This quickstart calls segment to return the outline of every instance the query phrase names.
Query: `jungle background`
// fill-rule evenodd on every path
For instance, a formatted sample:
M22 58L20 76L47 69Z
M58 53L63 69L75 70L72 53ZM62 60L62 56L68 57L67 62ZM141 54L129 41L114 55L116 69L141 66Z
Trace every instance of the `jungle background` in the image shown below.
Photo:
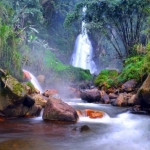
M101 84L105 83L108 87L112 85L121 83L131 79L137 79L140 83L144 76L149 74L150 70L149 68L150 60L150 46L149 42L150 36L150 0L136 0L136 2L133 0L86 0L82 1L78 0L18 0L0 0L0 68L6 69L11 74L20 80L22 75L22 69L27 69L37 76L43 74L46 78L46 85L54 85L54 83L65 84L67 83L87 81L92 80L98 86ZM70 59L74 48L74 44L77 36L81 30L81 23L84 18L87 24L88 33L94 49L94 57L93 57L98 69L97 75L91 75L89 70L84 70L80 68L75 68L70 65ZM86 6L87 8L86 14L83 18L82 12L82 8ZM109 70L117 70L117 73L112 72Z

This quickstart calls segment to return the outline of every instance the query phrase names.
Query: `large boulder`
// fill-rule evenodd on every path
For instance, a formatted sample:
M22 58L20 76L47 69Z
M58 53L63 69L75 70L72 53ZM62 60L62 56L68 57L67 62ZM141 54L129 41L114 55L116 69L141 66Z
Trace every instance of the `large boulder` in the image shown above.
M99 102L101 101L101 95L99 90L97 89L93 89L89 90L81 91L81 95L80 95L82 100L84 100L90 103Z
M14 78L10 75L8 75L4 77L1 77L1 79L4 84L4 88L6 88L7 87L12 93L16 98L16 100L20 99L26 96L27 94L27 92L24 86L23 87L23 83L22 85L18 80Z
M10 106L15 105L19 105L23 103L23 99L26 97L27 93L27 91L23 85L24 84L21 84L18 80L14 78L10 75L5 72L4 70L0 69L0 84L1 82L0 87L0 111L3 111Z
M136 105L139 105L143 108L150 108L150 73L147 78L142 85L138 91L136 95L135 102Z
M61 99L57 99L50 97L49 98L46 105L45 106L42 118L43 118L43 120L57 121L66 122L76 122L78 118L77 111L76 113L75 109L70 106L62 101Z

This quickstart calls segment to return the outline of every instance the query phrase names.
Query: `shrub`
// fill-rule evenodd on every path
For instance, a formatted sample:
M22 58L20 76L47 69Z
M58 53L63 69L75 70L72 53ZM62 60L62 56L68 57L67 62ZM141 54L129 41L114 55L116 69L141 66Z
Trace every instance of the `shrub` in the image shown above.
M95 80L94 82L96 86L103 86L103 85L107 88L112 87L110 86L116 85L117 82L116 77L118 76L118 72L115 70L102 70L98 76Z

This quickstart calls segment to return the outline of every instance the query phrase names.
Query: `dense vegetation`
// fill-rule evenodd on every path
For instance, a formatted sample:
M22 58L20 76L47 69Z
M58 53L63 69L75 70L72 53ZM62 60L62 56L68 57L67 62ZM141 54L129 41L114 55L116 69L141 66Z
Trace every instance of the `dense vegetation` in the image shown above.
M149 68L150 60L150 48L149 44L150 32L150 4L149 0L144 1L140 0L86 0L82 1L78 0L55 0L18 0L16 1L2 0L0 6L0 63L0 67L8 70L10 73L19 78L21 76L22 68L25 68L32 71L35 75L43 74L48 78L48 82L56 81L61 82L63 78L64 83L68 80L70 82L75 81L88 80L93 79L88 70L84 70L80 68L75 68L69 65L70 57L73 49L75 38L80 32L81 21L84 19L87 24L88 33L95 50L95 58L99 70L114 65L114 67L119 69L119 74L106 70L101 72L95 81L96 86L101 85L104 83L109 87L114 84L117 84L134 78L140 81L142 77L150 72ZM124 65L122 71L115 65L116 63ZM83 7L86 7L86 15L83 16L82 11Z
M89 30L89 35L92 35L92 39L98 39L97 44L99 49L100 47L102 54L107 55L106 49L109 49L110 51L114 50L116 57L111 60L118 58L123 61L123 68L122 72L118 75L112 76L112 72L106 70L102 71L96 79L95 84L100 86L105 83L108 88L113 84L117 84L121 82L124 82L131 79L137 79L139 82L143 76L149 73L149 48L149 20L150 12L149 14L150 5L150 1L146 0L145 1L139 0L136 1L132 0L113 0L115 1L107 0L85 0L85 1L78 3L75 8L73 12L68 15L65 21L65 25L67 26L71 24L75 21L84 19L87 23L87 27ZM83 7L86 7L86 15L84 16L81 14ZM105 44L109 43L113 46L107 46L111 48L106 48ZM110 61L109 57L106 62Z
M69 82L74 81L89 80L93 79L89 71L78 68L75 68L68 65L64 65L55 55L61 51L60 49L56 52L54 47L50 47L48 42L51 38L50 36L48 40L48 35L50 20L47 19L45 15L46 12L45 7L40 4L38 0L34 1L19 0L17 1L2 1L1 6L0 34L1 47L0 48L1 52L0 55L1 59L0 66L5 69L10 73L14 75L15 77L20 78L22 73L22 68L28 69L36 75L43 74L47 77L48 81L46 82L64 82L68 81ZM61 45L56 42L56 46ZM51 18L52 20L57 18ZM65 42L64 45L68 45ZM56 11L57 6L54 10ZM45 20L43 16L45 16Z

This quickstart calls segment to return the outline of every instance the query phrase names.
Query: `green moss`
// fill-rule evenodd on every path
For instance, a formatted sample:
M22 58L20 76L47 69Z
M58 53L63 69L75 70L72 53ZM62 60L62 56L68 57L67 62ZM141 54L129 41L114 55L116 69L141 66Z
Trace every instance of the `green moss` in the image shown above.
M12 92L14 94L19 97L21 97L25 96L27 92L26 91L26 90L23 85L10 75L5 76L7 77L2 77L2 81L3 81L5 85L6 83L6 85Z

